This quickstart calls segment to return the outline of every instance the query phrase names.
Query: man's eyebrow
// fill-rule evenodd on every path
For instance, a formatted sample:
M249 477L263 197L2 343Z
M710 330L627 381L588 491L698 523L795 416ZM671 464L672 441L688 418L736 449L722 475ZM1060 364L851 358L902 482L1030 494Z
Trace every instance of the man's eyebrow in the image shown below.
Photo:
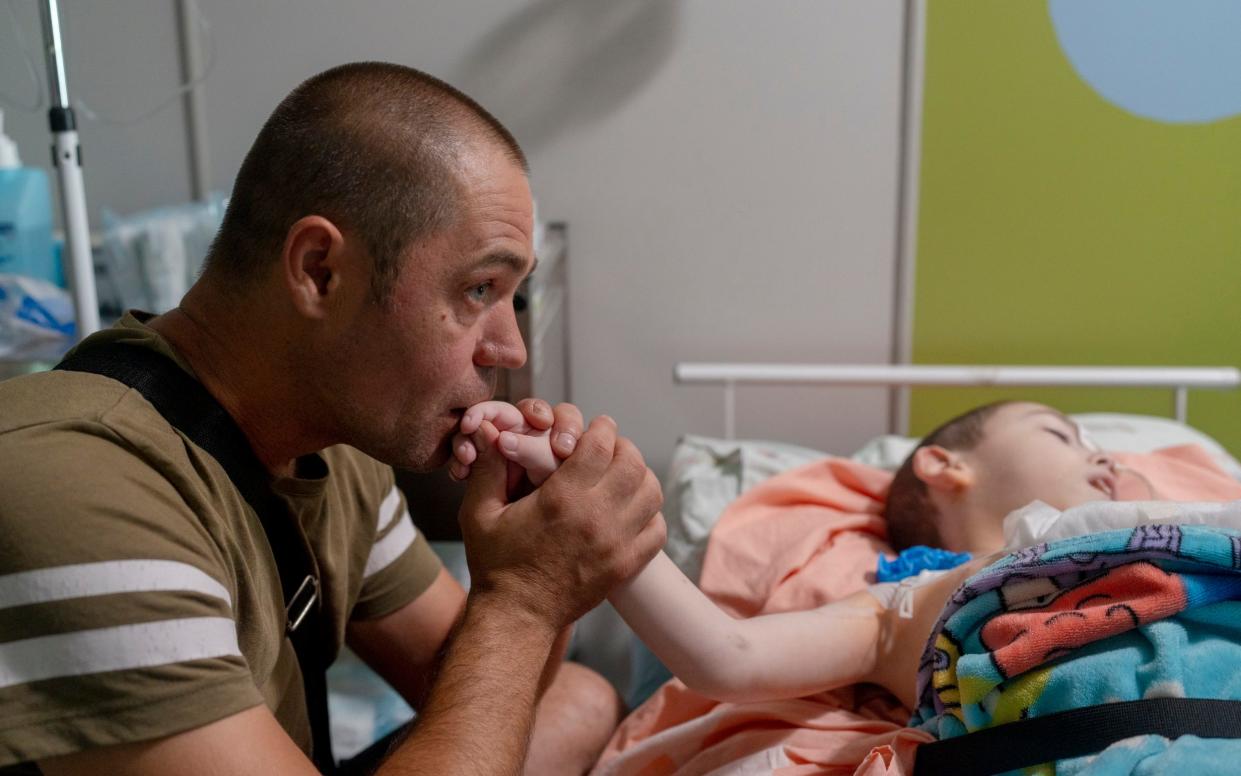
M506 251L501 251L489 254L472 265L468 270L472 272L498 266L508 268L517 274L529 274L533 272L538 262L537 256L530 265L527 273L527 259L519 254Z

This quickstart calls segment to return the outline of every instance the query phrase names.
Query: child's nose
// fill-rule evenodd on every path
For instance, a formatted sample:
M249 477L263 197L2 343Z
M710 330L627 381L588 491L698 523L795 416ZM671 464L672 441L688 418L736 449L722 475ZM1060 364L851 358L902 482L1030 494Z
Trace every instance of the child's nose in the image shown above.
M1091 454L1090 461L1091 463L1114 471L1116 467L1116 461L1109 453L1102 451L1096 451Z

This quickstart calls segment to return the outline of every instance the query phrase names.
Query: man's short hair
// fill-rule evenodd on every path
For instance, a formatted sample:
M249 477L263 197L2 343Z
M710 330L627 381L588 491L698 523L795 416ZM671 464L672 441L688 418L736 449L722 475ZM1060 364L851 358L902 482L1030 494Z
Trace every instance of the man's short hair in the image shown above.
M280 103L264 125L239 170L223 222L207 257L207 271L221 270L236 282L256 278L279 255L289 228L302 217L318 214L358 236L373 259L372 289L377 300L386 299L398 275L404 250L414 241L450 225L459 214L461 194L458 167L460 153L471 143L491 142L526 172L528 163L513 136L492 115L459 90L419 70L391 63L363 62L339 66L305 80Z
M924 437L898 469L890 486L885 508L889 544L898 551L916 545L942 547L939 511L931 499L928 487L914 472L913 461L916 450L932 445L937 445L956 452L970 451L983 439L986 420L999 408L1015 402L1004 400L977 407L946 422Z

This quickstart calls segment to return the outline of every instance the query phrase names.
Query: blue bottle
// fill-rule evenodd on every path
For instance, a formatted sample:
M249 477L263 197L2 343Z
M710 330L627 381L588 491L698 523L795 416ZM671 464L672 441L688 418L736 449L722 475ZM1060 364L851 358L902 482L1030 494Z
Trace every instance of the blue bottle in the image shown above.
M3 114L0 112L0 272L27 276L65 287L65 280L61 264L55 256L52 237L51 199L48 179L44 170L22 166L15 143L3 131Z

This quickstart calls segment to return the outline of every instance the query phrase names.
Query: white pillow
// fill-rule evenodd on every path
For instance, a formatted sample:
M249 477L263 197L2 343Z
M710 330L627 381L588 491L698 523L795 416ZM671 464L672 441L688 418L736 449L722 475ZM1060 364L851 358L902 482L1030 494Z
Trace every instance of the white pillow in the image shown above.
M871 439L849 458L860 463L894 472L913 451L921 439L888 434Z
M709 533L723 511L741 493L770 476L827 457L828 453L794 445L760 440L726 440L687 434L678 441L664 486L665 502L663 510L668 529L665 552L692 580L698 580Z

